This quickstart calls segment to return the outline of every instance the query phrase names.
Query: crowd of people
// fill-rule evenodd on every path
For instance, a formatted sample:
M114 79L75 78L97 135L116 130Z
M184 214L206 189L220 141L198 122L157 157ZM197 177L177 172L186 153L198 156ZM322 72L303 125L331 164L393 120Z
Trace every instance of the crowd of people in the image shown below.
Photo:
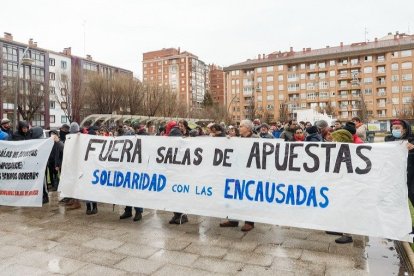
M58 130L53 130L49 132L54 141L54 145L49 157L47 169L49 175L48 180L51 191L56 191L59 183L59 174L62 164L64 144L66 140L66 135L80 133L92 135L110 136L141 135L148 135L188 137L208 136L215 137L227 137L281 139L288 142L334 142L362 144L366 142L367 126L362 123L360 118L356 117L346 122L336 121L330 126L326 121L307 122L292 120L285 122L278 122L272 125L261 123L259 119L251 120L242 120L238 126L232 125L227 126L223 123L211 123L203 127L197 126L190 128L188 122L184 120L176 121L170 121L156 128L152 123L142 124L134 124L102 125L98 123L93 124L87 123L81 128L78 123L73 122L69 125L65 124ZM409 201L414 204L414 139L410 125L407 121L395 119L391 121L391 134L385 137L385 141L392 141L407 140L409 153L408 157L407 180ZM0 140L6 140L17 141L43 138L43 130L39 127L30 128L29 123L22 121L18 122L16 131L12 133L10 120L5 118L1 120L0 133ZM81 208L81 203L78 199L62 198L59 203L65 205L68 211ZM186 214L175 212L169 223L173 224L182 224L188 222L188 218ZM328 234L341 235L335 242L340 243L349 243L353 241L352 236L335 232L325 232ZM98 213L97 203L86 201L86 215L92 215ZM229 220L220 223L220 227L238 227L239 222L235 220ZM133 220L138 221L142 219L143 208L134 206L135 212ZM126 206L124 212L119 219L132 218L132 206ZM254 228L254 222L246 221L240 230L247 232ZM49 203L47 184L43 192L43 203Z

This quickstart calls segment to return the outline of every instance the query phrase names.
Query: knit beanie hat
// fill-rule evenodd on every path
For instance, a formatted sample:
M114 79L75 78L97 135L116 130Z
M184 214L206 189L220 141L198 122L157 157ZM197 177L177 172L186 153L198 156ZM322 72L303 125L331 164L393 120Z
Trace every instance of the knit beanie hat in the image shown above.
M353 136L356 132L356 126L354 122L346 122L345 126L343 126L343 129L348 130Z
M306 128L306 132L309 134L311 134L318 133L318 129L317 126L313 126Z
M78 133L80 130L79 124L76 122L72 122L70 125L69 131L71 134Z
M348 130L344 129L340 129L335 131L331 134L334 140L334 141L338 142L349 143L353 143L353 139L352 135Z
M316 121L315 124L318 128L324 128L328 127L328 125L327 121L323 120L318 120L320 121Z

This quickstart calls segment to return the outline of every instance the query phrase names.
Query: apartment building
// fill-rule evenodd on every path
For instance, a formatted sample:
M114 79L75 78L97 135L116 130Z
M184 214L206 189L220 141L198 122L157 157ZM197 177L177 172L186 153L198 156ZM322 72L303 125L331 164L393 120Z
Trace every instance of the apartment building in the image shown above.
M143 83L152 84L162 86L168 86L172 91L176 93L178 101L184 104L187 109L187 114L190 114L192 110L200 108L206 92L208 80L208 66L195 55L186 51L182 52L179 49L171 48L143 53Z
M72 55L70 46L61 52L57 52L47 49L38 47L37 43L30 39L27 44L15 41L11 33L4 33L4 37L0 39L0 55L2 59L0 63L0 117L13 119L15 97L17 89L16 80L19 71L19 86L18 101L24 112L32 111L31 126L41 126L47 129L60 127L63 123L68 123L72 120L79 122L88 112L87 104L80 103L80 94L85 92L84 88L87 82L87 77L90 72L102 74L110 79L117 74L122 74L133 77L132 71L127 70L100 62L94 61L90 55L85 58ZM23 61L18 69L18 64L22 61L23 53L27 49L25 59L30 60L27 64ZM38 94L43 95L40 104ZM18 111L18 120L23 119Z
M392 118L403 116L412 116L413 108L413 84L414 36L396 33L370 42L354 43L346 46L341 42L339 46L313 50L309 48L304 48L299 51L276 52L266 55L258 55L257 59L247 61L224 68L226 75L226 104L233 120L238 123L241 119L258 117L273 122L283 117L294 118L296 110L313 108L317 109L334 111L335 117L342 120L349 120L354 116L360 116L366 114L366 120L384 122ZM282 112L287 114L283 116Z
M209 65L209 78L207 84L208 82L208 91L211 95L212 97L213 103L222 106L224 106L225 102L225 74L223 68L214 64L210 64L212 65Z

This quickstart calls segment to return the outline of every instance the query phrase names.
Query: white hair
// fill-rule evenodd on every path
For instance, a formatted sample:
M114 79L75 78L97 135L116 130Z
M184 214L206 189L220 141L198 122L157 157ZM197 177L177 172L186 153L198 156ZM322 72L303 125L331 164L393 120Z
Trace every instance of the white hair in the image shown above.
M244 126L250 130L252 130L254 127L254 125L252 121L250 120L249 120L245 119L247 120L243 120L240 122L240 126Z

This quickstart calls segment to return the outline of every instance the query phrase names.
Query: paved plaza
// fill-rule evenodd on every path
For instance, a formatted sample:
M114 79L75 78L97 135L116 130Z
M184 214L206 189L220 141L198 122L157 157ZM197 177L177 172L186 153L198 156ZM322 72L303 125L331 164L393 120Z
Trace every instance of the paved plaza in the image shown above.
M77 275L268 275L373 275L366 249L368 238L354 235L354 244L338 245L333 240L339 236L326 235L323 231L318 231L259 224L249 233L242 233L239 228L219 228L219 218L189 216L189 223L182 225L171 225L167 223L173 214L165 211L144 210L143 221L135 222L131 219L119 220L119 215L122 211L122 207L108 204L99 204L98 215L86 216L84 205L78 210L66 211L64 207L59 205L56 193L51 193L51 202L40 208L21 208L0 206L0 275L48 275L52 274ZM378 255L378 262L387 267Z

